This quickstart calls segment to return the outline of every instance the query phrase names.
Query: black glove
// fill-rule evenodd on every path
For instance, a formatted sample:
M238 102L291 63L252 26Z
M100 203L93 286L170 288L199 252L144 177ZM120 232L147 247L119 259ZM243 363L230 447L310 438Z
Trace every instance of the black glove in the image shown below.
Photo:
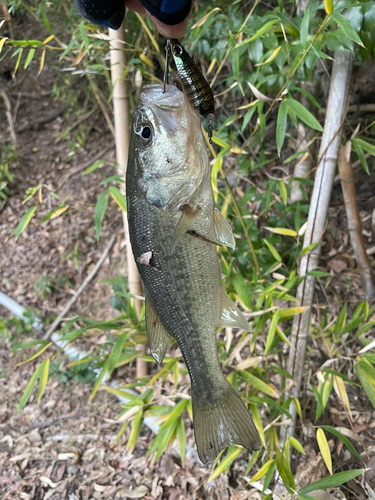
M103 25L115 30L119 29L124 18L125 12L125 0L75 0L76 6L83 17L94 24ZM183 21L189 14L191 7L191 0L140 0L140 2L150 14L166 25L176 25Z

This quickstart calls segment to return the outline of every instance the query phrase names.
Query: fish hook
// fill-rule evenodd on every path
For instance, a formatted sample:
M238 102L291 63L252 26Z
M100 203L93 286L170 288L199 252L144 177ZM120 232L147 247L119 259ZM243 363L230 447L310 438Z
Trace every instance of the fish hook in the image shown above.
M165 66L163 82L163 93L167 92L166 91L166 85L168 77L168 62L170 50L170 39L167 39L167 42L165 48L166 53L165 58Z

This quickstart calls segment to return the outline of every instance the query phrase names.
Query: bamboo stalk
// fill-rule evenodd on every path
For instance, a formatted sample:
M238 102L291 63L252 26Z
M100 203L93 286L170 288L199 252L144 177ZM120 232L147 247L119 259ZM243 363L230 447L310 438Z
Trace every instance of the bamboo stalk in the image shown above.
M375 289L372 270L366 251L361 230L361 223L359 215L354 182L353 177L353 169L350 161L351 143L350 139L345 146L341 146L339 152L339 160L338 165L342 189L343 192L348 223L348 229L350 236L352 247L354 251L358 267L362 280L366 298L367 301L371 301L375 296Z
M289 392L288 396L298 398L300 394L309 326L316 278L306 274L317 268L321 251L321 242L325 229L328 210L337 160L340 140L340 132L346 113L347 96L349 87L352 64L352 57L349 51L335 53L323 135L320 148L316 175L303 246L305 248L315 243L315 248L301 257L299 273L306 278L299 286L297 292L297 305L307 307L306 311L299 315L294 317L290 339L291 346L287 369L293 378L294 385ZM296 419L296 409L293 402L290 408L292 420L289 426L282 427L281 440L285 442L287 437L294 434Z
M109 28L110 44L111 72L111 77L113 88L113 100L115 131L116 149L116 154L119 171L125 180L126 175L127 159L128 161L130 118L129 115L129 101L126 82L123 76L126 68L125 51L122 50L124 46L125 37L124 24L116 31ZM123 212L123 222L126 246L128 280L130 293L134 296L143 296L141 280L132 253L130 242L127 217L125 212ZM137 377L142 377L147 375L147 363L139 357L137 359ZM138 316L140 316L142 308L142 301L137 298L133 298ZM125 185L121 182L120 187L121 192L125 195ZM147 345L142 345L141 350L142 354L146 354Z

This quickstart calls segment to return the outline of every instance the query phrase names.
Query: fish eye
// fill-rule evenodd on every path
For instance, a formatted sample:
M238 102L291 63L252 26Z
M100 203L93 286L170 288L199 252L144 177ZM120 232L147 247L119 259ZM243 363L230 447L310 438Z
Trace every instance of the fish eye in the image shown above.
M141 134L141 136L145 139L149 139L151 135L151 128L147 126L146 126L142 129Z
M176 43L173 47L173 52L175 56L181 56L183 52L183 50L182 46L181 46L177 44Z
M150 123L141 123L139 128L137 132L136 131L136 136L139 142L143 145L147 145L152 141L153 135L153 131L152 127Z

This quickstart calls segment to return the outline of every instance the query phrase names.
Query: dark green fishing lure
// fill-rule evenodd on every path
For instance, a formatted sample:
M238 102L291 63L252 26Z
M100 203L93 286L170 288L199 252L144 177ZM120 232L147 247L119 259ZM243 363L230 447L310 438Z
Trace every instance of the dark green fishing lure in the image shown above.
M186 94L193 107L203 116L208 120L208 128L210 141L211 143L212 131L212 123L215 117L214 114L214 98L213 93L208 83L203 76L201 72L179 41L175 39L170 40L171 49L178 72Z

